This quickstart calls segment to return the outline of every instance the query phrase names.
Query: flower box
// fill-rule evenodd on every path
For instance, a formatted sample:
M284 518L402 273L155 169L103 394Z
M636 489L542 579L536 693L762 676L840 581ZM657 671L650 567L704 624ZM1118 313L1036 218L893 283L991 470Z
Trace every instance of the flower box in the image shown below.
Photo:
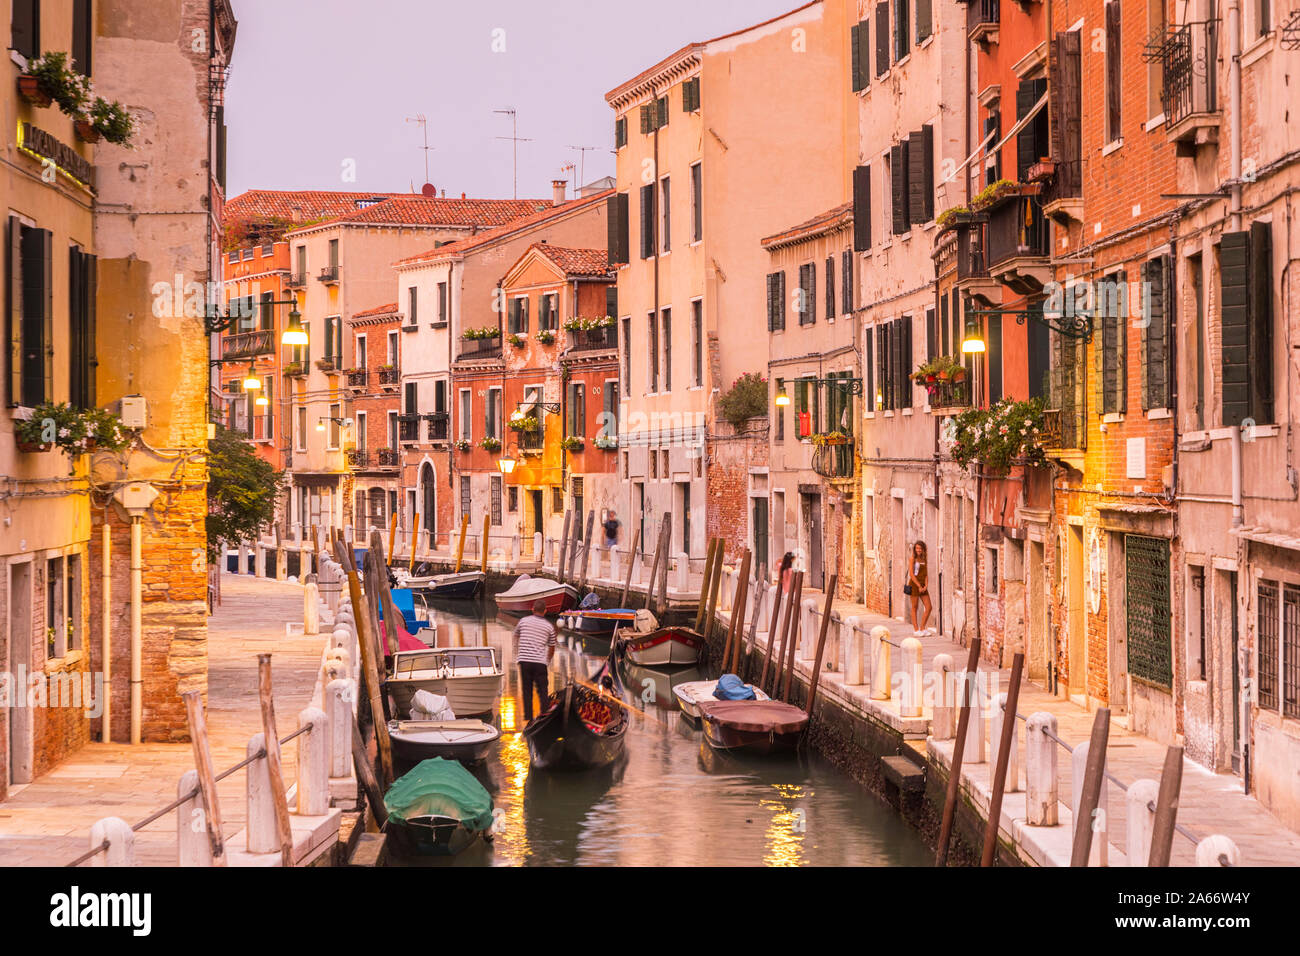
M577 436L570 436L563 439L560 444L565 451L572 452L581 452L584 448L584 439Z
M77 137L82 141L90 144L94 144L99 142L101 138L100 132L90 121L82 119L78 119L74 121L74 129Z
M20 438L16 438L16 447L20 452L29 453L42 453L51 449L52 445L48 443L44 443L34 442Z
M43 89L39 78L28 74L21 74L18 78L18 90L20 97L33 106L44 108L52 104L53 98Z

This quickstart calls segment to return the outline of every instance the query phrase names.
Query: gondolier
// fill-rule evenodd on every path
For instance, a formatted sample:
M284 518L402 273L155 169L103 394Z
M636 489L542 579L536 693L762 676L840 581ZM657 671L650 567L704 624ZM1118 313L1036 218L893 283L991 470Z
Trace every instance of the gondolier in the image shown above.
M545 616L546 600L538 599L533 604L532 615L520 619L513 632L515 658L519 666L525 723L533 719L533 687L537 688L540 706L544 708L549 696L548 681L548 666L556 650L557 642L555 629Z

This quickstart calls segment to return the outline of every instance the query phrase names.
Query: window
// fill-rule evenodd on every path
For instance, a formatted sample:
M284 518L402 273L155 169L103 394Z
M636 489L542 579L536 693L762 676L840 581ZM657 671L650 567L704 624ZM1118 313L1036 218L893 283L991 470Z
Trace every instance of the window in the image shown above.
M82 592L83 560L81 554L73 554L66 557L67 567L66 579L67 593L65 605L67 620L66 642L68 651L80 650L82 646Z
M1122 136L1121 118L1120 41L1121 31L1120 0L1109 0L1105 7L1105 88L1106 106L1105 121L1106 138L1109 143L1120 140Z
M684 112L694 112L700 110L700 78L697 76L682 82L682 108Z
M367 337L364 333L355 337L354 354L354 364L356 368L362 369L366 369L368 364L368 358Z
M818 392L811 378L802 378L795 381L794 407L795 411L796 435L800 440L808 438L819 430L819 421Z
M503 483L501 475L490 475L490 521L492 526L500 526L502 522L502 499ZM482 543L486 547L486 541Z
M418 383L414 381L408 381L404 383L404 410L407 415L416 415L419 413L418 402Z
M854 239L853 250L858 251L869 251L872 245L871 230L871 186L869 165L861 165L856 167L853 173L853 221Z
M91 0L74 0L73 7L72 65L75 70L89 78L92 74L93 17Z
M663 309L662 314L663 364L663 391L668 392L672 390L672 330L671 309Z
M658 391L659 375L659 366L657 317L656 313L652 312L647 316L649 369L648 380L648 392L653 393Z
M999 587L999 549L995 546L985 548L986 585L988 592L992 595L996 595Z
M927 223L934 218L934 183L933 179L934 163L933 128L928 123L909 135L904 152L904 158L908 165L907 185L908 225ZM1046 121L1046 114L1039 112L1041 117Z
M329 267L336 268L339 264L339 239L330 239L328 247L328 257Z
M510 334L519 334L528 332L528 296L517 296L510 299L508 305L508 322L507 329Z
M799 322L801 326L815 323L815 305L816 301L815 284L815 264L808 263L799 266L799 291L796 310L799 314Z
M910 317L905 317L876 326L875 358L878 405L880 409L900 409L912 406L912 386L910 375L912 368L912 323Z
M1172 260L1168 255L1146 261L1143 265L1143 301L1145 325L1140 329L1141 341L1142 405L1144 409L1168 408L1170 404L1170 381L1171 377L1168 320L1169 312L1168 299L1170 288Z
M623 380L628 383L630 388L631 377L630 372L631 332L631 317L624 317L622 320L622 340L621 344L623 351Z
M342 321L340 316L333 316L325 319L326 331L325 353L324 357L338 363L342 361Z
M570 382L567 387L568 392L566 406L566 436L585 437L586 433L586 405L585 384L581 382Z
M692 208L692 242L698 242L702 240L702 167L700 163L696 163L691 166Z
M990 152L985 162L985 186L991 185L1002 178L1002 149L990 149L1001 141L1001 117L1000 110L990 110L984 122L984 137L989 143ZM1019 102L1019 90L1017 96Z
M562 486L552 486L552 503L551 510L552 514L562 514L564 510L564 495Z
M784 330L785 326L785 277L784 270L767 274L767 298L768 328L769 332Z
M396 368L399 363L399 340L397 331L389 331L387 338L387 364Z
M340 447L341 433L341 422L342 410L340 404L335 403L329 406L329 413L330 419L328 429L329 443L328 450L336 450Z
M507 490L507 510L511 513L516 513L518 510L518 486L511 485Z
M825 288L825 313L828 321L833 320L836 313L836 290L834 278L835 262L833 256L826 256L824 266Z
M640 204L641 242L640 253L642 259L652 258L655 254L656 248L655 227L656 229L655 185L651 183L641 187L640 194Z
M297 451L301 452L305 452L307 447L307 411L306 407L301 405L296 408L296 437L295 446Z
M304 280L306 275L307 257L307 250L305 245L296 247L297 269L296 280L300 282Z
M618 193L608 197L606 205L607 227L607 251L610 265L629 263L629 197L627 193Z
M702 304L701 300L692 301L692 385L698 387L703 385L704 339Z
M11 15L11 46L14 51L29 59L37 57L41 53L40 40L40 0L13 0Z
M932 29L932 21L931 0L915 0L916 14L916 43L921 43L931 35Z
M484 433L485 437L500 439L501 435L502 389L495 387L487 390L485 406L485 428Z
M851 89L854 93L869 88L870 78L870 46L869 42L870 30L869 21L864 20L851 27Z
M85 253L75 245L70 251L69 295L70 363L69 397L71 404L78 408L88 409L96 406L96 378L97 356L95 311L97 267L96 257Z
M1003 397L1003 350L1002 315L994 313L988 316L985 332L987 343L986 361L988 382L987 399L990 405L996 404Z
M1030 167L1041 159L1049 157L1051 150L1049 140L1049 117L1046 109L1040 109L1016 136L1017 176L1021 182L1028 181ZM1047 92L1047 78L1021 80L1016 91L1016 113L1018 121L1029 115L1037 103Z
M878 0L875 7L876 53L876 76L882 76L889 71L890 63L890 48L889 11L888 0Z
M891 148L885 169L891 200L891 233L900 234L909 232L911 225L909 220L908 181L910 150L910 143L906 139Z
M459 394L459 408L458 419L460 440L472 440L472 394L470 389L460 389Z
M471 481L470 476L460 476L460 514L463 520L469 518L471 511Z
M1238 425L1247 417L1259 424L1274 423L1274 357L1272 353L1273 325L1271 223L1254 221L1249 231L1222 234L1219 255L1221 287L1221 326L1222 417L1224 426Z
M779 442L784 441L785 437L785 407L775 404L775 397L773 402L775 421L775 440ZM779 394L785 387L785 378L775 378L775 394Z
M395 451L400 447L399 424L398 412L394 411L389 411L387 417L388 433L388 445L387 447Z
M662 248L665 253L671 250L670 205L670 177L663 177L660 184L660 202L662 213Z
M603 382L602 393L602 415L598 434L608 437L616 437L618 432L619 394L619 382L615 379L608 379Z
M1098 305L1101 323L1100 362L1101 414L1123 413L1126 409L1127 328L1125 318L1127 311L1125 273L1119 272L1106 277L1102 284Z
M1162 98L1163 74L1163 56L1143 56L1147 61L1146 75L1147 85L1147 118L1154 118L1160 116L1164 110ZM1163 37L1165 31L1164 0L1147 0L1147 14L1146 37Z
M623 148L627 143L627 125L626 116L616 117L615 126L615 137L614 135L616 149Z
M895 29L893 58L895 62L907 56L910 51L909 34L910 19L908 7L908 0L893 0Z
M559 326L559 310L558 293L552 292L539 296L539 330L556 330Z
M358 452L364 454L367 448L367 423L368 413L363 411L356 412L356 436L355 447Z
M847 250L841 253L841 313L846 316L850 316L854 312L853 293L853 257L851 252Z
M640 116L641 132L645 134L652 133L668 124L669 120L668 97L665 95L652 102L640 107Z
M19 358L10 364L10 403L32 407L53 400L53 266L52 235L50 231L25 225L16 217L9 216L7 276L15 293L9 324L10 354Z

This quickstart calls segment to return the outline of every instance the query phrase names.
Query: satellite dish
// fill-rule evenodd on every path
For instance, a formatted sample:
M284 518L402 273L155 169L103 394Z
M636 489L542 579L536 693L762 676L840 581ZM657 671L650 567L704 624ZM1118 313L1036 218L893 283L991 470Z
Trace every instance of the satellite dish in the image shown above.
M421 194L425 197L436 198L437 190L433 184L425 183L422 187Z

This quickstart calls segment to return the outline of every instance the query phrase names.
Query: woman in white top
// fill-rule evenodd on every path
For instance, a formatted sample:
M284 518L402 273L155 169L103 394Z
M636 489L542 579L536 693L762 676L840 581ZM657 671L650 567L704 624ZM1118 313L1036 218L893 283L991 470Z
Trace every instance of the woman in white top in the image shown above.
M912 548L912 556L908 571L907 590L910 602L912 623L916 634L928 633L927 624L932 611L932 605L928 590L927 546L921 541L916 541ZM918 607L923 607L923 614L918 618Z

